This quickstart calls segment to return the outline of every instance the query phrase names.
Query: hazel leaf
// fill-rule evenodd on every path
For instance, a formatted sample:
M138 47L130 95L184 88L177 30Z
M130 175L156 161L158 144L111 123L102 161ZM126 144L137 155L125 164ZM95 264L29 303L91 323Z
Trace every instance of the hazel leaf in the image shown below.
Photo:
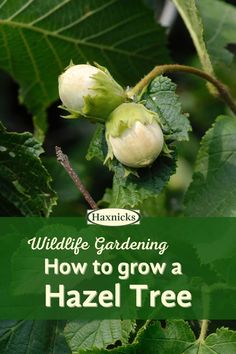
M212 333L203 340L198 340L194 334L188 323L183 320L170 320L172 321L167 321L165 329L161 326L160 322L155 322L145 329L141 329L135 339L134 343L119 347L112 350L111 353L116 354L122 353L133 354L141 354L145 353L160 354L213 354L211 353L220 354L226 353L229 354L234 354L236 350L236 332L225 328L216 329L216 333ZM110 353L106 350L97 350L95 349L90 351L74 352L72 354L105 354Z
M185 213L188 216L202 216L206 217L213 216L227 217L236 216L236 142L235 138L236 132L236 122L235 117L225 116L219 116L214 125L210 128L201 141L201 146L197 158L192 182L186 194L185 201L186 208Z
M29 216L48 216L56 202L56 195L50 186L51 178L41 161L39 157L43 152L41 144L33 137L31 133L20 133L7 132L0 122L0 163L1 167L0 172L0 208L3 215L20 215Z
M27 354L25 353L34 354L38 353L49 354L55 353L62 354L71 354L71 352L62 333L63 329L65 325L65 321L27 321L0 321L0 352L6 354Z
M108 68L115 79L124 85L131 85L158 63L170 61L166 43L165 29L155 22L153 12L145 6L142 0L128 0L124 2L119 0L88 0L84 1L70 0L36 1L21 0L17 1L0 1L0 16L0 67L8 72L20 86L20 99L34 116L35 127L39 130L38 134L41 138L46 128L46 118L44 113L47 107L58 98L57 80L59 75L72 59L75 64L90 62L96 62Z
M66 338L73 353L79 354L81 352L99 349L106 349L107 345L115 344L118 340L123 344L127 344L131 331L133 331L135 327L135 321L127 320L107 320L97 321L70 321L66 326L64 332Z
M197 5L199 9L204 27L204 36L207 48L212 60L213 64L221 64L223 63L229 66L232 64L235 53L233 54L228 47L228 45L236 45L236 35L235 31L236 15L236 8L232 5L222 1L216 0L199 0Z
M211 60L206 45L204 37L204 30L201 16L197 7L199 1L193 0L173 0L174 3L188 30L190 34L194 44L200 60L202 66L205 71L214 76L214 71ZM207 12L209 12L209 6L207 7ZM212 6L210 8L214 9L215 5ZM214 29L215 31L215 26Z
M192 129L187 115L182 113L181 103L179 98L176 94L176 84L169 78L161 75L155 78L146 89L140 99L144 104L147 108L157 113L160 119L163 129L165 136L165 140L170 142L183 141L188 141L188 134Z

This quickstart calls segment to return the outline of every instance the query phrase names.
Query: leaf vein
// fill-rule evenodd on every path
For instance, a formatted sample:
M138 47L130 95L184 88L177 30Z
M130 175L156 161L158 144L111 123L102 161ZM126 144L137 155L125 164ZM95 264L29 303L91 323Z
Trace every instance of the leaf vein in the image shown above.
M58 54L53 45L48 37L49 36L44 36L45 40L47 43L51 51L52 52L59 67L60 71L63 71L64 70L64 66Z
M114 48L122 44L126 43L130 41L133 41L142 36L145 35L149 34L154 33L156 32L156 28L152 28L142 32L136 33L135 34L128 37L128 36L116 42L113 46Z
M1 34L2 32L3 43L6 50L6 55L7 53L8 60L10 71L13 74L14 73L12 64L12 60L10 50L8 44L8 40L6 34L4 30L4 28L0 28Z
M87 62L87 59L82 50L80 47L80 45L75 43L75 47L77 52L80 54L84 61L85 62Z
M53 32L57 34L62 32L75 26L81 23L88 18L98 13L104 9L117 2L119 0L111 0L110 2L106 3L92 11L89 11L87 12L82 16L75 21L70 23L67 25L58 29L55 32Z
M137 49L135 52L137 54L141 52L146 50L151 49L156 46L158 45L156 44L158 43L154 42L148 45Z
M48 17L52 14L56 12L56 11L60 9L72 0L65 0L50 10L46 13L39 17L33 21L27 24L30 26L32 26Z
M29 6L31 6L29 5L35 1L36 0L29 0L28 2L24 4L21 8L11 15L7 20L8 21L10 21L16 17L21 13Z
M224 24L224 22L226 18L227 14L228 16L229 9L230 8L226 7L223 15L222 16L217 29L214 33L214 34L207 42L208 45L212 43L217 38L221 31Z
M64 35L56 34L47 30L37 27L32 27L27 24L25 24L18 22L14 21L8 22L10 21L2 20L0 18L0 24L5 24L5 25L18 27L22 29L26 29L52 37L75 44L80 44L89 47L96 48L101 50L102 49L119 54L127 56L128 58L133 57L139 58L145 60L151 61L151 62L155 63L155 59L150 58L150 56L136 54L132 51L128 51L123 49L118 48L114 48L114 46L111 46L99 44L88 42L84 42L84 41L80 39L76 39L65 36Z
M7 2L7 0L3 0L3 1L0 5L0 10Z
M125 24L127 24L132 21L141 17L144 15L144 12L143 12L136 14L127 18L122 21L121 21L114 25L102 31L89 36L84 38L85 41L89 40L94 39L101 36L102 35L106 34L113 31L115 29L116 29Z
M40 85L43 92L46 98L49 100L49 97L47 91L44 86L43 82L40 77L40 73L38 69L37 64L34 58L34 56L26 38L22 30L20 29L18 29L19 32L25 47L31 62L34 69L35 75L37 80Z

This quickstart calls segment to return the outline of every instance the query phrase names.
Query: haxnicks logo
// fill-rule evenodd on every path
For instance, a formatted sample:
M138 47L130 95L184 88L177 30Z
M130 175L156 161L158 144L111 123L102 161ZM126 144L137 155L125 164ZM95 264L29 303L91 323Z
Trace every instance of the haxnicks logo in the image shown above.
M140 224L140 211L138 210L134 210L115 208L107 208L109 209L88 210L87 213L87 224L96 224L106 226L123 226L133 224Z

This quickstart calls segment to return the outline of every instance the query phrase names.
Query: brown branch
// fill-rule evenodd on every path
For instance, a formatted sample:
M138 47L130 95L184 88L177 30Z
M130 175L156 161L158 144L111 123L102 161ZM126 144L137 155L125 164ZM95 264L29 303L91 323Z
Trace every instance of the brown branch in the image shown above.
M167 73L176 72L184 72L192 74L202 78L206 80L216 87L218 92L218 96L228 105L234 114L236 114L236 104L234 100L229 91L228 87L226 86L220 81L214 77L203 71L193 67L183 65L175 64L169 64L157 66L151 71L140 81L132 88L128 91L128 95L132 97L132 96L136 95L142 91L149 83L152 80L157 76Z
M92 209L98 209L98 207L96 203L78 176L73 169L69 161L68 156L63 153L61 148L57 146L55 147L57 159L58 161L64 168L73 181L75 185L79 190L82 194L85 199Z

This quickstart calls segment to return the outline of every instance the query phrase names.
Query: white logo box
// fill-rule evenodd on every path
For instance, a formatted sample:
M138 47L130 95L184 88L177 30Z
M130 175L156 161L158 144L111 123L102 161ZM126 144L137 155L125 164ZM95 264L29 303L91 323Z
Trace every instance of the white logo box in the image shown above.
M92 210L87 210L87 224L94 224L106 226L116 226L135 225L140 224L140 218L141 218L139 210L133 210L118 208L106 208L102 209Z

